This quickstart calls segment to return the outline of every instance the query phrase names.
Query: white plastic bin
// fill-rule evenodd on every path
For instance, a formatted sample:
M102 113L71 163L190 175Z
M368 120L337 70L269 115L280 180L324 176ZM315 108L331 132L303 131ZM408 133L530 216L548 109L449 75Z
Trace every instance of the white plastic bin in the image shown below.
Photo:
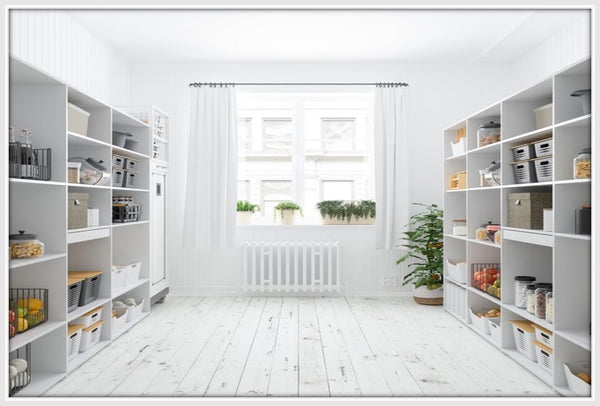
M125 286L127 286L136 283L139 279L141 268L141 262L135 262L124 267L125 271Z
M533 361L537 361L535 347L533 343L535 340L535 331L530 322L522 320L511 320L515 342L516 350L529 359Z
M471 308L469 309L470 313L471 324L478 330L482 333L489 336L490 332L487 318L483 316L479 317L475 314L478 313Z
M80 135L87 136L88 125L90 113L68 102L68 131L75 133Z
M532 326L535 330L535 340L551 348L555 347L554 346L554 340L553 333L550 331L532 322Z
M78 324L83 325L83 328L86 328L92 325L101 319L102 310L104 309L104 306L100 306L96 308L73 320L73 324Z
M500 318L488 318L488 326L490 331L490 335L492 339L496 344L500 345L501 343L502 331L501 329Z
M129 308L115 308L116 316L111 317L112 323L112 331L113 335L121 331L125 328L130 310Z
M113 293L125 287L126 275L126 271L125 267L112 265L111 270L111 289Z
M82 335L80 347L80 352L84 352L88 350L100 341L102 329L102 326L105 320L100 320L88 327L82 330Z
M544 372L551 374L553 373L553 349L537 341L533 342L538 365Z
M462 137L459 141L455 143L451 143L452 156L456 156L461 155L465 153L466 151L466 137Z
M464 260L460 260L448 259L447 262L448 276L453 280L459 283L463 284L467 284L467 265Z
M591 397L591 385L581 379L576 375L582 372L588 375L591 375L591 363L587 361L571 361L563 364L569 390L578 396L587 397Z
M143 307L144 301L144 299L138 298L134 298L136 302L136 306L128 306L127 318L127 322L131 322L135 320L141 315Z
M554 104L550 103L543 106L534 109L535 116L537 129L545 128L552 125L553 119L553 105Z
M68 324L67 347L67 359L71 360L77 356L79 352L82 336L82 330L84 326L80 324Z

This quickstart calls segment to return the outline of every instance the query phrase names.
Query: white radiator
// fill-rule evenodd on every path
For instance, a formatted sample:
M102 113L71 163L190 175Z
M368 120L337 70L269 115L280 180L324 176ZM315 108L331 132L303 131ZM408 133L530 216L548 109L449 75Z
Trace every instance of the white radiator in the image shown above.
M250 292L339 292L341 285L341 244L337 242L247 242L243 244L242 261L242 290Z

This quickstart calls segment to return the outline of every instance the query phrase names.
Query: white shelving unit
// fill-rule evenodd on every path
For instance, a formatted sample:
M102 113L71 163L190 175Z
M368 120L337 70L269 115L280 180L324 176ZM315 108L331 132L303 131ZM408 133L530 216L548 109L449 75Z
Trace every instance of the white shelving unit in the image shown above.
M444 194L444 257L450 259L461 259L467 262L467 284L461 284L446 277L444 287L444 307L449 312L550 386L563 396L575 396L568 390L563 363L571 361L591 361L591 236L574 234L574 210L591 202L591 180L572 179L572 160L582 148L591 146L591 115L583 115L578 99L569 96L572 91L591 87L591 63L588 58L533 86L503 100L445 129L443 134L444 150L444 183L447 187L449 176L460 171L467 171L467 188L462 190L446 190ZM507 199L511 192L552 192L554 230L550 232L507 227L508 214ZM516 185L510 163L514 161L511 147L551 137L553 144L553 181ZM553 332L554 340L553 374L549 373L517 351L510 320L527 320ZM515 288L514 277L518 275L536 276L536 282L553 282L554 302L554 322L550 323L514 306ZM474 263L499 263L501 271L501 300L472 286L471 270ZM469 308L476 310L491 308L501 308L501 340L497 343L477 329L469 319ZM491 121L501 122L501 140L497 143L477 148L477 131L481 125ZM481 187L479 170L487 167L492 160L501 161L502 186ZM501 225L502 244L475 240L475 230L489 221ZM553 102L553 124L541 129L536 128L534 109ZM467 139L467 153L452 157L451 146L457 129L466 127ZM467 237L452 236L452 219L467 219Z
M10 234L23 230L36 234L45 245L45 254L42 258L11 260L9 266L9 284L11 288L48 288L48 321L15 336L9 340L9 352L31 344L31 383L15 396L38 396L150 313L150 255L151 247L150 160L153 138L151 126L121 111L99 101L15 58L10 58L9 76L10 90L10 124L16 129L27 128L32 131L34 148L52 148L51 181L10 179ZM101 160L110 172L113 152L137 159L135 188L84 185L67 182L67 158L76 156ZM104 321L100 343L67 362L67 326L73 319L99 306L105 306L100 317ZM99 294L96 300L71 312L67 312L67 274L69 270L97 270L102 272ZM67 230L67 196L69 192L89 193L89 206L100 209L100 226ZM118 332L113 330L111 321L112 299L130 297L144 300L141 315ZM133 196L136 202L143 204L143 214L139 222L112 224L112 197L120 195ZM125 265L134 262L142 262L139 280L113 292L111 277L111 264ZM89 112L90 116L87 136L67 131L67 101ZM134 151L112 145L113 130L131 133L138 143Z

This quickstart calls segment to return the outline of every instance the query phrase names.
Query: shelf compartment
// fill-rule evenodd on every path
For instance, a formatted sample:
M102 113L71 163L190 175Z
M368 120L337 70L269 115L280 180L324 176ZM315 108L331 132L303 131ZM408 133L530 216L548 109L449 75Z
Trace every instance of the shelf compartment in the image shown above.
M65 321L49 320L32 329L16 335L9 340L9 351L11 352L20 348L32 342L41 338L55 330L62 327L65 328Z
M560 336L574 344L588 351L591 351L591 336L588 331L578 330L556 330L554 333Z
M14 269L24 267L31 265L66 257L67 255L66 253L60 254L52 254L46 253L44 256L36 258L18 259L14 259L10 260L9 265L9 269Z
M112 293L112 299L114 299L132 290L149 282L149 279L139 279L134 283L126 286Z
M556 185L554 189L554 230L558 233L575 234L575 209L581 209L582 205L587 205L591 204L591 183L569 183Z
M519 316L520 317L538 325L548 330L553 331L554 329L554 325L548 322L544 319L539 318L535 315L529 313L526 309L522 309L517 307L512 304L504 304L502 307Z
M471 292L479 296L484 299L489 301L493 303L497 306L500 307L501 305L501 301L497 298L486 293L474 287L470 286L468 288L469 292Z
M66 376L66 374L62 372L33 372L31 378L30 384L18 392L14 397L36 397L40 396L49 389Z
M553 102L553 79L549 78L505 100L502 104L502 130L503 140L508 140L520 135L536 131L542 129L537 128L534 109L538 108Z
M575 118L558 123L554 126L556 129L566 127L590 127L591 123L591 114L586 114L588 115L583 115Z
M67 372L69 373L81 365L99 352L103 349L110 344L111 340L106 339L100 341L91 348L83 353L79 353L77 356L67 363Z
M557 181L563 181L568 183L570 181L592 181L589 179L574 179L573 174L573 159L585 148L591 148L591 125L586 126L570 127L562 127L555 130L554 145L555 143L554 166L554 179Z
M555 122L564 122L579 117L584 113L581 105L580 98L570 96L575 90L587 89L591 89L591 61L588 59L568 69L555 77Z
M91 302L86 305L77 307L77 309L67 314L68 321L70 322L75 319L92 310L100 306L105 305L112 299L104 297L105 298L99 298Z
M549 232L544 232L540 230L533 230L504 227L502 229L502 236L503 240L508 240L521 242L529 244L542 245L540 246L553 247L554 243L553 233Z
M553 377L549 374L542 370L537 364L537 362L531 361L521 354L515 349L504 349L503 352L526 369L552 388L553 384Z

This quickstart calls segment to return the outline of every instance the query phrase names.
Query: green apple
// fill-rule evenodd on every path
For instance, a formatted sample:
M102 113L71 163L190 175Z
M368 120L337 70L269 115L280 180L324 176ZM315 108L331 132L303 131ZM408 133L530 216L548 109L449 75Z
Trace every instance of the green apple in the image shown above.
M28 309L25 307L18 307L17 312L17 317L22 318L26 316L28 312Z

